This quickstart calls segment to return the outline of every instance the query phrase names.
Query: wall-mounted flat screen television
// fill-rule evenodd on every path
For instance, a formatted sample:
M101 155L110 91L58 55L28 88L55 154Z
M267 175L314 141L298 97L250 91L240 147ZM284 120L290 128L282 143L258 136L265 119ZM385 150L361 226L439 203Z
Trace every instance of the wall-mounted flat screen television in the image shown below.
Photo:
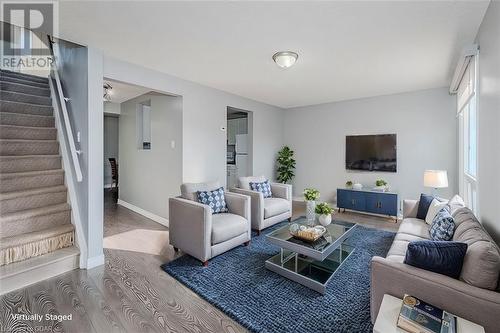
M351 170L377 171L388 172L397 172L397 147L396 134L383 134L381 135L360 135L346 136L346 169Z

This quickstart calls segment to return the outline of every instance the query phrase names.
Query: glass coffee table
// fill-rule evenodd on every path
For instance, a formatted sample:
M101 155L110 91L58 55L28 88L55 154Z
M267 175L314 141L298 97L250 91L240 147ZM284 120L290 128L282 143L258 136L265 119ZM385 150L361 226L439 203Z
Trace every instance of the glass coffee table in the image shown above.
M331 278L341 265L349 256L353 252L354 248L343 243L356 228L357 224L339 221L333 221L330 225L326 226L327 231L321 238L312 243L300 240L293 237L290 233L289 229L290 225L294 223L307 225L305 217L301 217L293 222L266 235L267 241L281 248L280 253L268 259L265 263L266 268L287 278L301 284L322 294L326 292L326 286Z

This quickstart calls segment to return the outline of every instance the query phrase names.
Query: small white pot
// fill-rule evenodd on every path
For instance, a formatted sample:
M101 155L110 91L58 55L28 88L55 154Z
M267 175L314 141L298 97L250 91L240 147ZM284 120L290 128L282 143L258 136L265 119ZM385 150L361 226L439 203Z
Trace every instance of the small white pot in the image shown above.
M319 215L319 217L318 219L321 225L326 226L330 224L332 220L332 218L331 214L327 214L323 215Z

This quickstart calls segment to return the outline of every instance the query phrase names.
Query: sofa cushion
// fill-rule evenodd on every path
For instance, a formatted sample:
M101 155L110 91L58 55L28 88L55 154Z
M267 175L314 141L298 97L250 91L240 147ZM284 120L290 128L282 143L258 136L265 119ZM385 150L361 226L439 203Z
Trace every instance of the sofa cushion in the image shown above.
M465 207L465 205L464 201L459 195L455 195L448 201L447 205L449 209L450 214L452 214L457 210L461 208Z
M264 201L264 218L266 219L286 212L290 210L290 202L284 199L280 198L265 198Z
M467 244L459 242L443 241L431 241L427 240L423 241L410 242L407 247L407 250L404 262L406 264L451 277L457 279L459 278L467 248Z
M404 233L420 237L426 239L430 239L429 230L430 226L420 219L414 218L404 218L399 228L398 233Z
M256 191L263 193L263 197L266 198L271 198L272 196L271 186L269 181L267 180L263 182L251 182L249 183L251 190Z
M185 183L181 185L181 197L185 199L194 201L198 201L197 194L198 191L209 191L217 189L221 187L220 183L217 181L212 181L214 182L196 183Z
M435 217L442 208L446 207L446 202L443 202L436 199L434 199L429 206L427 214L425 218L425 222L430 225L431 225Z
M264 176L251 176L247 177L240 177L238 180L238 182L239 188L249 190L251 190L249 183L252 182L263 182L267 180Z
M447 241L452 239L454 232L455 228L455 224L453 219L449 212L447 207L443 207L436 215L433 220L429 231L431 239L437 241Z
M212 232L211 241L213 245L229 240L242 234L249 231L249 222L241 216L235 214L227 213L220 213L212 216Z
M494 290L497 288L500 271L500 251L494 242L477 220L470 214L462 214L461 217L469 216L469 218L462 221L456 228L453 240L463 242L468 244L467 252L465 257L460 279L467 283L480 288Z
M468 208L467 207L463 207L451 212L453 218L455 222L456 227L458 230L458 226L464 222L468 221L471 222L475 222L479 225L479 222L472 211Z
M429 207L434 198L432 195L426 195L422 193L419 200L419 204L416 218L423 220L425 220Z

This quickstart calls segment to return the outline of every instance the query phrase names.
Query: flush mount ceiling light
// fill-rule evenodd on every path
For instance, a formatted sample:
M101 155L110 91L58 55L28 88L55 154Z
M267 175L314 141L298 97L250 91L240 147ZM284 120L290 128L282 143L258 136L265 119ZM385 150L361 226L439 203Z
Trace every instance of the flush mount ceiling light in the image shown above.
M113 88L109 83L105 83L103 86L103 100L106 101L111 101L112 90Z
M279 67L284 68L288 68L294 65L297 60L298 56L298 54L294 52L290 51L281 51L276 53L272 56L272 57L275 62Z

